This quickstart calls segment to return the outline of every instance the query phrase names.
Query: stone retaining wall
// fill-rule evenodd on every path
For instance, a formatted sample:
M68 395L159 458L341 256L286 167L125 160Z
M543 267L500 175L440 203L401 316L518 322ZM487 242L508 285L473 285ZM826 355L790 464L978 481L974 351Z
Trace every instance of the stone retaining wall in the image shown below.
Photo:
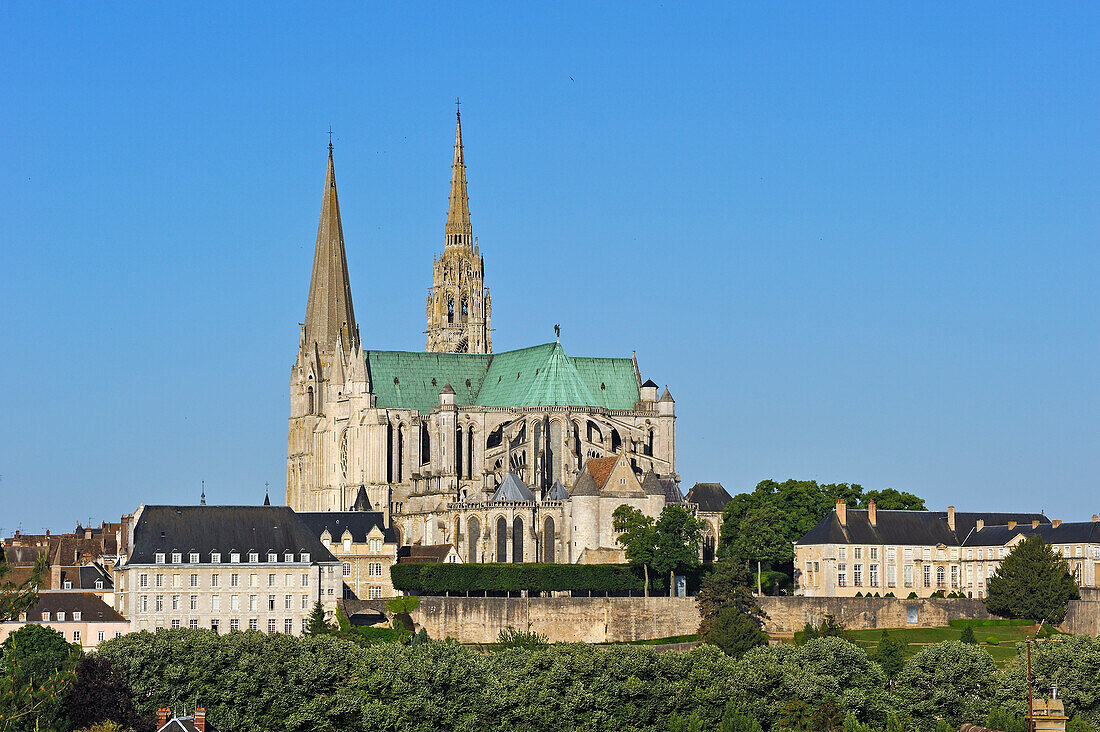
M1070 601L1066 617L1058 629L1068 633L1094 635L1100 635L1100 602L1096 601L1080 600L1078 601ZM1086 593L1082 592L1083 598Z

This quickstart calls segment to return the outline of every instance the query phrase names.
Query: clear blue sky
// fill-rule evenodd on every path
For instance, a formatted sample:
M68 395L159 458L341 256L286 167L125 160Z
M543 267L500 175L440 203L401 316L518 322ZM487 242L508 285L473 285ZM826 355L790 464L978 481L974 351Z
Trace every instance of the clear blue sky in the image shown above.
M642 376L669 385L678 402L678 467L684 482L718 481L738 493L769 477L846 481L916 492L936 508L1045 509L1052 518L1085 519L1098 509L1100 142L1100 8L1095 4L665 4L311 4L7 4L0 36L0 338L1 344L0 531L72 528L76 521L114 519L142 503L197 502L202 479L211 503L259 502L267 480L277 501L284 491L288 380L305 304L331 124L356 313L369 348L421 349L432 256L442 248L456 95L462 97L472 216L484 255L498 351L549 341L558 322L566 350L577 355L638 355Z

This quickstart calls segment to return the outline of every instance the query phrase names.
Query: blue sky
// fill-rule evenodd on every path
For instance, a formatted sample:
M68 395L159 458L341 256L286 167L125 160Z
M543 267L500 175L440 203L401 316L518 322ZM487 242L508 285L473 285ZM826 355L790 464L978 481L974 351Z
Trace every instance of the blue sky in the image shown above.
M473 228L484 254L498 351L549 341L558 322L566 350L576 355L637 355L643 376L669 386L678 402L678 466L684 483L720 480L733 494L770 477L846 481L916 492L936 508L1040 509L1068 521L1100 511L1098 265L1100 154L1100 11L1095 4L679 4L509 4L17 4L7 6L0 36L0 327L3 418L0 422L0 532L70 529L77 521L114 519L142 503L196 503L202 480L213 503L251 503L284 490L288 380L304 310L331 123L356 315L369 348L421 349L432 256L442 248L456 95L462 98Z

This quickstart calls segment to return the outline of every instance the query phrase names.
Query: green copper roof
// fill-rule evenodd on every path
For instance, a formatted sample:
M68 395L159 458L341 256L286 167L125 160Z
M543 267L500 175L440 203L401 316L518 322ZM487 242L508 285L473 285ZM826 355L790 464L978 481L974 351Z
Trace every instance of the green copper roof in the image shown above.
M576 358L568 356L558 342L495 354L473 354L372 351L365 352L372 389L377 398L377 406L384 408L405 408L426 412L439 405L439 392L448 381L455 390L457 405L513 407L556 405L601 407L611 409L632 409L639 398L639 388L632 360L628 358Z

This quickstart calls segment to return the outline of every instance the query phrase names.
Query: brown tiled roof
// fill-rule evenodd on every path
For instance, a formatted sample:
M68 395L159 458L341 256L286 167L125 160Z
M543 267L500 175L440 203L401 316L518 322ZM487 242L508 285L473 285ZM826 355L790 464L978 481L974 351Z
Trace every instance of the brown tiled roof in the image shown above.
M10 546L2 548L2 554L6 562L13 567L20 566L33 566L39 556L46 553L46 547L32 546Z
M618 459L618 455L599 458L590 458L585 465L585 469L590 473L598 488L603 488L609 478L612 471Z

